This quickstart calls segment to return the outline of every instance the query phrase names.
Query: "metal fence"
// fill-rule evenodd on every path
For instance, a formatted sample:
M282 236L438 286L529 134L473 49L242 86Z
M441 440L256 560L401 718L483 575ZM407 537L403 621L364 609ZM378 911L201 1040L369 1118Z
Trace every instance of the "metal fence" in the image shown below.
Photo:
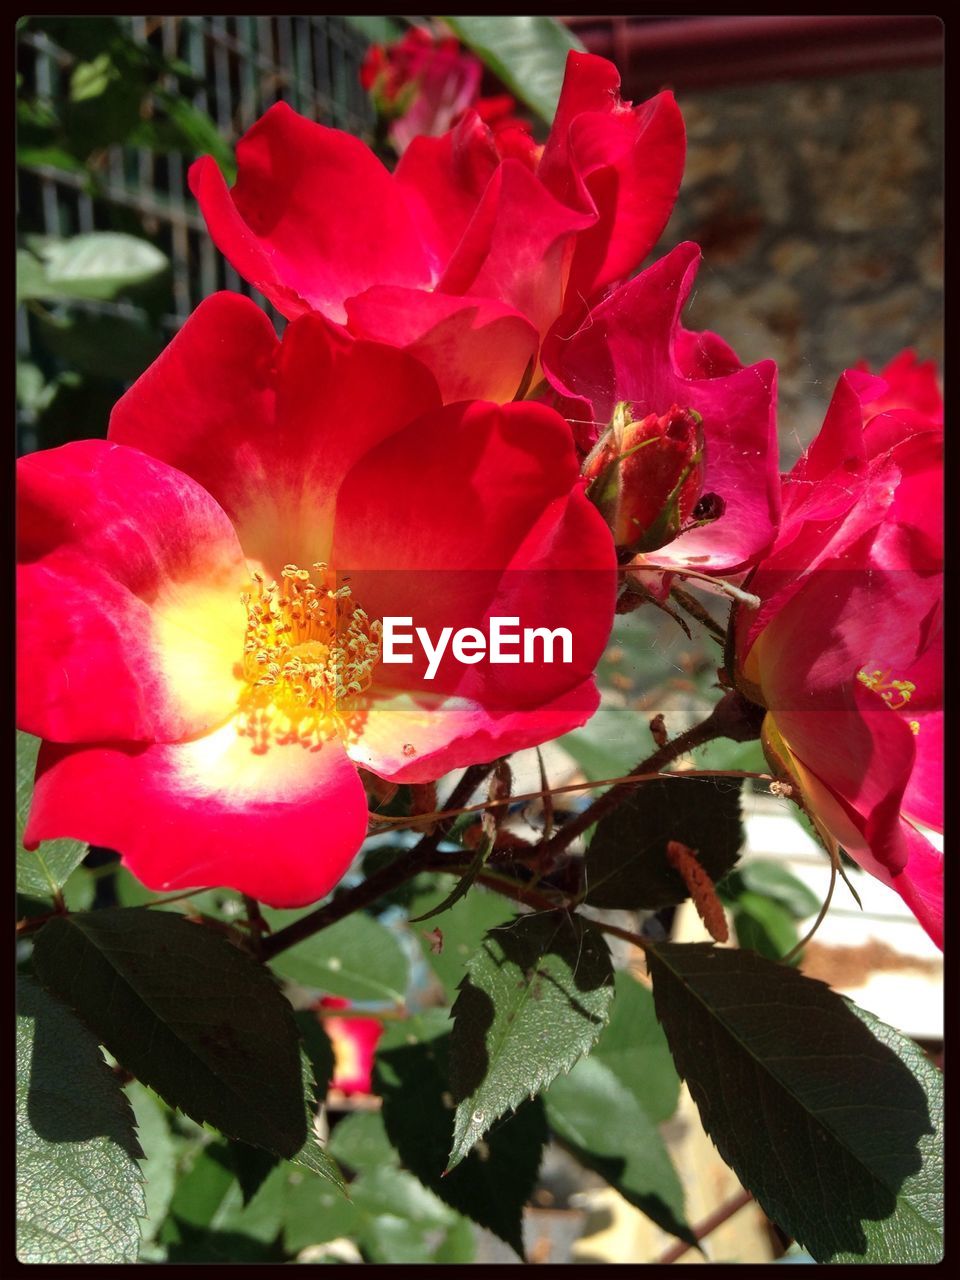
M189 68L194 76L187 89L172 75L165 87L185 94L195 106L207 112L227 140L232 142L270 106L282 100L313 119L362 135L371 133L374 117L357 75L368 40L340 16L125 16L120 19L136 41ZM139 230L169 256L172 264L172 296L164 327L174 331L203 297L221 288L253 293L213 247L185 180L193 155L158 152L141 147L113 146L103 156L102 181L96 195L89 192L85 175L43 164L20 169L18 190L23 229L49 235L63 236L117 227L118 217L139 219ZM24 91L55 102L67 94L68 56L42 32L26 30L20 34L19 70ZM20 323L18 348L29 350L29 325Z

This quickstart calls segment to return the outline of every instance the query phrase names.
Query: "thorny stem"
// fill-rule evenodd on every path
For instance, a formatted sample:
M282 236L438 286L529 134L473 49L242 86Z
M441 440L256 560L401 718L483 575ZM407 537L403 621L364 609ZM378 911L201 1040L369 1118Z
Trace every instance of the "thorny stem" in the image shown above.
M777 780L770 773L742 770L712 769L700 770L691 769L681 771L654 772L641 774L635 772L610 778L586 781L500 798L487 799L481 803L455 809L447 808L428 815L418 816L417 821L428 819L432 821L466 814L487 812L492 808L540 799L546 800L555 796L621 784L632 786L644 782L677 777L686 779L721 778L753 779L772 783ZM382 816L371 812L369 816L371 821L387 826L408 827L411 819L407 816Z
M682 608L702 625L723 647L726 643L727 631L712 616L706 608L692 596L677 586L672 586L671 595Z
M697 1242L703 1240L717 1228L727 1221L753 1200L752 1192L741 1190L695 1228L694 1235ZM694 1246L681 1239L664 1252L655 1265L662 1265L674 1263Z
M710 715L702 722L673 739L637 765L627 781L621 782L602 795L581 813L564 824L542 847L553 854L567 847L581 834L620 805L643 775L660 772L677 758L716 738L731 737L738 741L757 736L752 730L744 714L743 701L738 694L728 693L714 708Z
M377 900L406 882L425 867L452 824L452 817L440 819L431 833L423 836L414 847L352 889L338 895L314 911L264 939L261 948L261 958L265 961ZM472 766L466 770L450 797L449 807L456 810L483 781L494 767L492 763Z

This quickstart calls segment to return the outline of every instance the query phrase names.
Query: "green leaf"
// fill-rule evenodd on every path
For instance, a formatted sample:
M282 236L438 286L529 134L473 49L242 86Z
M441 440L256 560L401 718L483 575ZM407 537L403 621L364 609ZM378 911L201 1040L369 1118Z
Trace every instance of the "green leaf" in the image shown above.
M312 1010L302 1010L295 1013L295 1020L303 1041L303 1048L312 1069L313 1080L310 1087L315 1089L318 1101L324 1100L333 1076L335 1061L333 1046L321 1022Z
M320 1142L315 1123L314 1105L326 1093L317 1091L314 1082L314 1069L308 1053L304 1051L301 1055L301 1065L305 1110L306 1139L301 1147L291 1158L294 1164L317 1175L325 1181L331 1184L342 1194L347 1194L342 1173L336 1162Z
M40 272L24 262L29 274L21 287L21 297L77 299L100 301L113 299L125 290L152 280L168 269L169 262L166 256L149 241L120 232L90 232L67 238L44 237L31 242L40 260Z
M483 868L493 848L493 838L485 835L467 869L447 896L438 904L420 915L410 918L410 924L419 924L444 913L466 895Z
M356 1172L392 1165L399 1163L399 1158L387 1135L382 1116L377 1112L356 1112L339 1121L332 1130L328 1146L329 1152L335 1159Z
M366 1256L374 1263L416 1263L430 1260L436 1244L430 1238L438 1231L444 1231L456 1225L460 1217L418 1180L403 1170L387 1166L366 1171L351 1187L352 1198L360 1216L356 1231L358 1241Z
M236 1178L232 1155L226 1142L216 1141L197 1152L191 1167L178 1183L160 1238L168 1247L168 1261L235 1262L279 1261L283 1258L276 1244L282 1228L282 1186L279 1179L271 1175L249 1205L244 1206L241 1188Z
M96 315L84 312L78 312L63 318L44 317L38 321L38 331L44 346L62 361L85 374L122 381L131 381L140 375L159 355L164 345L164 338L147 324L140 313L136 316Z
M453 1011L454 1027L451 1039L451 1080L457 1105L449 1168L454 1168L500 1117L540 1091L591 1047L605 1024L613 994L613 976L607 944L598 930L580 917L559 911L518 916L510 924L491 930L470 962Z
M542 16L495 16L444 16L445 21L464 44L471 48L513 94L528 105L548 123L553 119L563 79L567 56L570 50L584 48L572 32L554 18Z
M17 781L16 886L17 892L33 898L49 898L65 884L69 876L84 858L88 850L87 844L76 840L64 839L44 841L36 852L23 849L22 839L33 795L34 777L40 739L18 730L17 737Z
M448 1002L453 1001L458 986L463 977L466 962L479 946L487 931L510 920L514 914L512 906L502 897L479 886L474 886L470 893L453 907L433 917L430 930L413 929L426 960L444 988ZM431 879L418 878L417 889L408 908L413 915L429 911L442 901L445 891ZM438 928L443 940L438 952L426 935Z
M409 962L398 940L390 930L368 915L356 913L278 955L271 963L278 973L305 986L354 1000L404 1002L409 978Z
M547 1131L541 1102L528 1102L498 1126L448 1176L443 1176L452 1139L454 1114L448 1076L449 1036L441 1034L448 1018L438 1012L437 1017L411 1019L387 1028L376 1058L375 1087L383 1099L383 1118L387 1133L405 1166L446 1203L495 1233L522 1257L522 1210L534 1187Z
M564 1144L568 1146L579 1161L608 1181L620 1194L665 1230L694 1245L695 1239L685 1219L683 1187L655 1125L632 1091L599 1059L593 1056L577 1062L568 1075L557 1078L544 1095L548 1123Z
M647 951L657 1010L678 1068L698 1106L703 1124L725 1159L771 1219L806 1248L818 1262L936 1262L942 1255L942 1161L939 1136L943 1079L912 1042L838 996L822 983L751 953L706 945L658 944Z
M302 1070L293 1013L268 971L217 933L171 913L138 908L119 908L53 918L35 936L33 963L41 983L75 1010L122 1065L167 1101L197 1121L211 1124L227 1135L288 1157L298 1153L306 1138Z
M138 1157L142 1154L134 1136L133 1117L118 1080L105 1063L96 1041L68 1010L37 987L29 978L19 977L16 1037L18 1175L17 1182L17 1257L21 1263L111 1263L136 1261L140 1237L139 1220L146 1210Z
M167 1214L174 1192L176 1180L176 1149L168 1121L168 1113L162 1103L153 1094L137 1081L131 1081L124 1090L133 1109L139 1143L145 1153L139 1164L143 1174L146 1203L146 1222L143 1226L143 1240L152 1240L159 1230Z
M344 20L347 25L354 28L371 43L388 43L401 37L407 28L407 24L391 16L367 16L345 15Z
M295 1253L306 1247L342 1237L355 1238L360 1215L355 1204L315 1177L289 1166L284 1166L282 1176L285 1183L282 1211L282 1224L286 1249Z
M753 951L771 960L781 960L795 947L799 939L794 917L782 904L745 889L737 898L733 913L733 921L739 946Z
M675 1113L679 1098L680 1084L664 1033L657 1021L652 993L644 986L624 971L615 973L615 995L609 1019L590 1055L590 1060L600 1061L631 1093L650 1119L657 1124L668 1119Z
M821 904L816 895L781 863L770 859L751 859L741 864L727 879L723 887L735 898L740 890L748 890L774 900L786 908L794 919L801 920L815 915L819 912Z
M740 814L740 780L679 778L649 781L636 787L626 800L598 823L585 858L586 901L593 906L626 909L657 909L683 901L689 895L684 881L666 860L667 841L679 841L697 852L701 865L716 883L732 868L744 838Z

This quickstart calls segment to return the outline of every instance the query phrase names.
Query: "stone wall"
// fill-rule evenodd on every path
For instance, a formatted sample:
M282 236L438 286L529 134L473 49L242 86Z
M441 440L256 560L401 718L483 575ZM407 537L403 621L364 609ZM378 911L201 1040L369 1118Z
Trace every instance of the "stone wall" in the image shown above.
M758 85L677 94L689 129L688 163L678 205L657 253L686 238L700 242L705 258L686 319L690 327L714 329L730 342L745 362L772 356L780 366L782 459L787 466L818 428L837 375L863 357L876 369L907 345L942 362L942 76L938 68Z

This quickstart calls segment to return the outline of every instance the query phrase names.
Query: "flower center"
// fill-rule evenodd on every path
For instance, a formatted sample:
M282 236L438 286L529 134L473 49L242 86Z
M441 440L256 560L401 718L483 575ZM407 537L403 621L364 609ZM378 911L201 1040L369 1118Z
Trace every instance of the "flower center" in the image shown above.
M865 668L857 673L857 679L880 696L887 706L896 711L902 710L910 701L912 696L916 691L916 686L912 681L894 679L890 670L881 668ZM919 733L919 721L911 720L907 722L915 735Z
M310 571L291 564L283 568L279 585L255 572L253 589L240 597L248 613L241 668L248 687L241 699L241 732L255 740L255 749L265 750L271 739L317 747L330 733L353 727L357 698L368 689L381 654L382 623L371 619L353 599L349 585L336 585L335 576L325 563L315 563Z

